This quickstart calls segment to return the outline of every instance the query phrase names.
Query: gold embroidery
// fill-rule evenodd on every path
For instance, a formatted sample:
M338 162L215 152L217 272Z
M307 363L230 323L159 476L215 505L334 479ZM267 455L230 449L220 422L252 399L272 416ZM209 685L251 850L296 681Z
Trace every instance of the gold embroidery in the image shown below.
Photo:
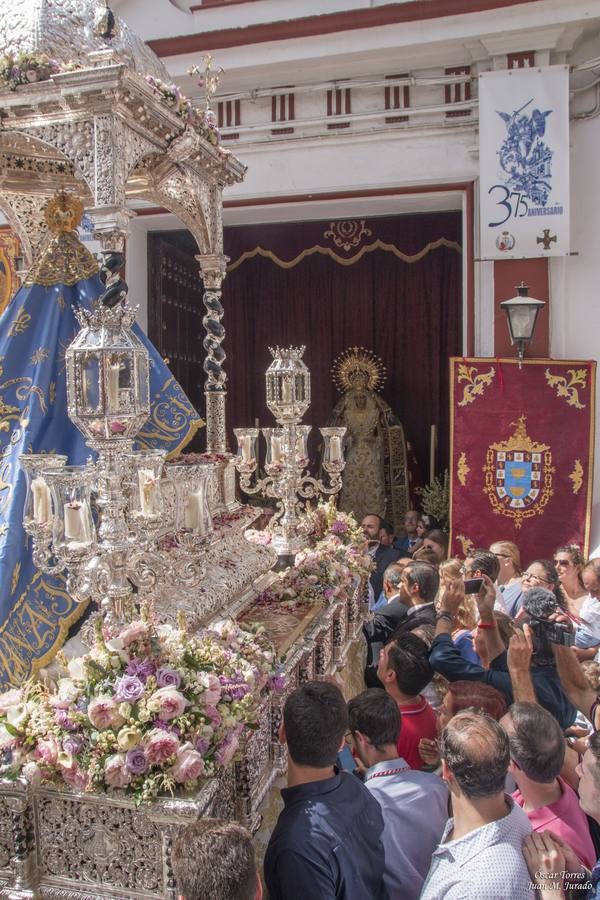
M48 246L29 271L24 282L25 285L37 285L50 286L59 284L73 285L98 273L98 265L95 259L88 249L81 243L74 232L63 232L54 237Z
M66 302L62 293L57 296L56 300L57 304L58 305L61 312L65 312L64 311L66 307Z
M491 384L495 376L495 370L493 367L487 372L479 373L476 367L463 364L459 364L458 368L457 383L467 382L463 391L463 398L458 404L460 407L465 406L475 401L476 397L480 396L484 393L485 387Z
M10 421L15 421L19 419L20 415L20 409L5 403L2 397L0 395L0 431L8 432L10 428Z
M584 471L580 459L575 459L573 470L568 477L572 482L572 494L577 495L582 487Z
M27 329L31 321L31 316L21 307L10 328L8 333L9 337L12 337L22 333Z
M21 569L21 563L20 561L15 564L12 575L11 584L11 593L15 592L18 582Z
M579 400L578 386L585 390L587 386L587 369L568 369L566 374L570 376L569 380L564 376L551 374L550 369L546 369L545 373L546 381L551 388L555 388L557 397L566 399L567 404L581 410L585 408L585 404L582 404Z
M456 534L456 539L461 545L462 553L465 558L469 556L470 552L471 554L475 548L475 546L471 540L464 535L460 534Z
M330 222L330 228L322 234L324 238L331 238L336 247L344 249L347 253L354 247L359 247L363 236L372 236L372 231L365 227L365 220L343 220L345 221Z
M48 350L45 348L39 348L31 354L30 363L35 366L45 362L48 357Z
M457 467L457 476L460 483L464 488L466 482L466 477L470 471L469 467L466 460L466 454L463 450L460 455L458 460Z
M56 382L51 380L49 387L49 404L52 405L55 403L56 395Z

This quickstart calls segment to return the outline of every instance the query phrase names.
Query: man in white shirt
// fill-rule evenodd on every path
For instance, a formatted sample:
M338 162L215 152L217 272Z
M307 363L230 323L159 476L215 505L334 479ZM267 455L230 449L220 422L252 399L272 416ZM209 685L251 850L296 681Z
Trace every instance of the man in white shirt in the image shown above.
M365 785L378 801L382 809L384 824L382 839L385 852L384 880L390 898L417 900L430 865L431 856L441 837L448 817L448 788L438 776L411 769L404 759L398 757L397 744L401 726L400 710L391 695L381 689L371 688L352 699L348 704L349 726L356 754L366 769L364 776Z
M444 730L441 738L442 775L449 785L454 818L449 820L439 847L434 851L430 870L421 895L421 900L498 900L502 898L524 900L535 896L522 850L523 840L532 829L526 814L503 790L510 760L509 738L499 724L486 714L467 709L452 718Z

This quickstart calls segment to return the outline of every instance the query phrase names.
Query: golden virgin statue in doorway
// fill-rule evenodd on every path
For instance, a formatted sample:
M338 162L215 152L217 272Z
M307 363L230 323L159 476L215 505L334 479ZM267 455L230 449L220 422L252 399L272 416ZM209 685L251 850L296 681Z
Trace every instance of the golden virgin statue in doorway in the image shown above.
M333 381L343 395L335 407L329 424L347 427L344 443L346 465L343 475L343 484L339 499L339 509L353 513L359 523L367 513L376 513L391 521L397 533L401 533L404 512L410 507L408 482L406 445L402 423L378 393L385 380L385 368L381 360L371 351L361 347L353 347L346 350L336 359L332 368Z

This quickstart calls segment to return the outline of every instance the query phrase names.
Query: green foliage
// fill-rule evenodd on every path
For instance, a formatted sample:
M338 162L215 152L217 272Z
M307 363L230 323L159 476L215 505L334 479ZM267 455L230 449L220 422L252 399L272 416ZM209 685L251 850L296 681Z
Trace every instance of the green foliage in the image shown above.
M434 517L440 523L440 527L447 531L449 527L449 490L450 486L448 469L447 468L441 476L436 476L429 484L417 490L421 496L421 505L423 512Z

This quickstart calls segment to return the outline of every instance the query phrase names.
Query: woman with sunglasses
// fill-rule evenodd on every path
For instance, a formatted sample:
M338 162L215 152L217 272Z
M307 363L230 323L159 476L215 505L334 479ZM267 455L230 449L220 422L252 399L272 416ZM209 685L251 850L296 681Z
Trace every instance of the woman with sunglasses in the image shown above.
M585 564L585 560L581 551L577 545L567 545L558 548L554 554L554 562L566 599L569 612L579 617L581 608L587 594L582 578L582 571Z

